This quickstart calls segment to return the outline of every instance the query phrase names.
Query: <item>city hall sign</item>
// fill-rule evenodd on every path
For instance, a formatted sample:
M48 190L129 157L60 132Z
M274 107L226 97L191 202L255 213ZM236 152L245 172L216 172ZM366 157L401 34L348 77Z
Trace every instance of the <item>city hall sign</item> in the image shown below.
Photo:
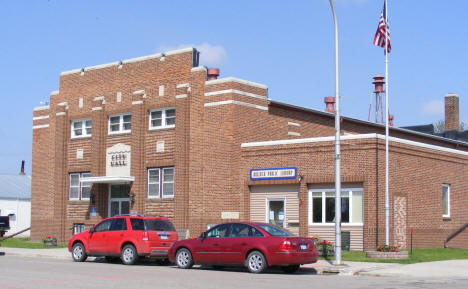
M131 152L131 146L119 143L111 147L107 148L106 153L106 176L130 176Z

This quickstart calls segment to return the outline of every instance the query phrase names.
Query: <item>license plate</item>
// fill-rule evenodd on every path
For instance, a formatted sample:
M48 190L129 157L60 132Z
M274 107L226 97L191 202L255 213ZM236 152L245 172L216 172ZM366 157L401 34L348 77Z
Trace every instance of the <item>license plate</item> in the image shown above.
M307 249L307 245L305 244L300 244L300 249L302 250L306 250Z
M168 236L166 235L160 235L160 238L163 240L167 240L168 238Z

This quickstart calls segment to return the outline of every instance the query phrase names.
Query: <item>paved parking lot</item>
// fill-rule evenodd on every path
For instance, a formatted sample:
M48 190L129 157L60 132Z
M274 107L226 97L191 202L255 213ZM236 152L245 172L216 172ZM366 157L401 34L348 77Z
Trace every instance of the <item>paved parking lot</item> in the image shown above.
M145 262L132 266L125 266L118 263L108 263L100 260L77 263L63 259L54 259L5 255L0 257L0 288L143 288L176 288L201 288L205 289L216 288L269 288L273 289L298 288L454 288L468 288L468 279L458 279L440 278L436 279L357 276L317 275L314 268L302 268L298 273L290 275L283 274L281 270L272 269L263 274L258 275L249 273L243 268L235 268L220 270L215 270L209 267L199 267L189 270L183 270L170 266L161 266L154 263Z

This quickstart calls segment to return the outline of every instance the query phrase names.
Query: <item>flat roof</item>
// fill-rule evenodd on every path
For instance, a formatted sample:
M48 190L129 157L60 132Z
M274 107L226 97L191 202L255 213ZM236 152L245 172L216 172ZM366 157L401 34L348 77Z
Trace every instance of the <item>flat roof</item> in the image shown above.
M419 132L407 129L390 126L389 129L390 130L402 132L409 134L425 137L441 141L468 146L468 142L460 141L447 138L430 134ZM282 106L307 112L310 112L334 118L335 114L324 111L306 107L296 105L280 101L269 99L269 103L275 105ZM385 129L385 125L371 122L351 117L341 116L344 119L349 121L363 124L384 129Z

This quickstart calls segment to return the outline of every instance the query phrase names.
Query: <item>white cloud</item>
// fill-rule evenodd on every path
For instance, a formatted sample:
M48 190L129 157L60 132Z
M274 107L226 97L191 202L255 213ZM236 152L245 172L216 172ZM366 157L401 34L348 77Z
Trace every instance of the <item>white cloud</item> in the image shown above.
M425 115L443 115L444 113L444 105L443 101L433 100L422 104L422 113Z
M200 64L210 66L216 66L221 64L227 59L227 55L226 51L224 47L220 45L212 45L208 43L204 42L200 44L186 44L175 46L160 46L158 50L159 52L163 52L189 47L195 47L200 53Z

